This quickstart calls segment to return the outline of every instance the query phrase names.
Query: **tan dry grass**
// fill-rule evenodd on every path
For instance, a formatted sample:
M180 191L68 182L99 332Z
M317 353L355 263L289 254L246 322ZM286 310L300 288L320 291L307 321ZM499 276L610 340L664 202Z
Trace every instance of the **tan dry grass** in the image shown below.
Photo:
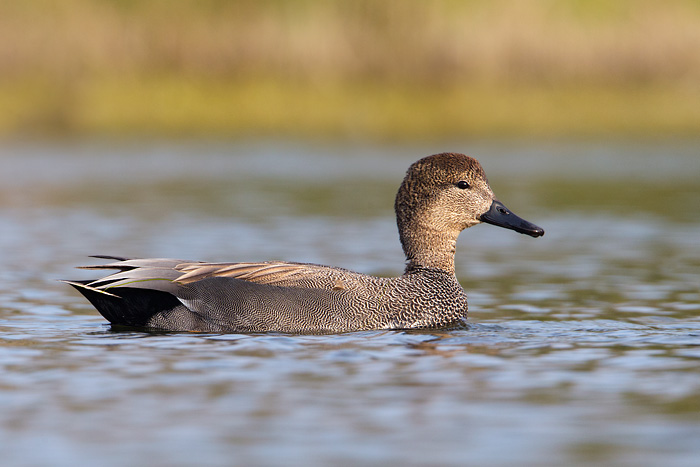
M101 132L266 133L390 136L410 135L459 136L474 134L585 134L630 133L697 134L700 130L700 90L700 0L530 0L446 0L431 2L419 0L286 0L153 0L145 2L125 0L26 0L0 2L0 132L6 135L46 131Z
M474 1L365 0L345 1L273 0L222 1L154 0L143 2L108 0L26 0L0 3L0 73L4 76L37 72L70 78L92 73L118 73L169 72L232 76L270 74L301 79L381 79L437 82L465 80L491 80L555 82L562 80L633 82L653 80L700 79L700 2L693 0L618 0L614 2L590 0Z

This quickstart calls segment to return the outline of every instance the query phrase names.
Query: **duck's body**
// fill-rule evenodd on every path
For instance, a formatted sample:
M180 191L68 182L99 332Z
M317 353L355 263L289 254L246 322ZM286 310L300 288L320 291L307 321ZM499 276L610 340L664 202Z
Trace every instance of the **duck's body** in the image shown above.
M112 324L175 331L224 332L262 332L325 333L375 329L395 329L456 326L462 324L467 315L467 301L463 290L453 275L440 270L416 270L395 278L382 278L319 265L275 262L257 263L206 263L164 259L137 259L111 258L117 261L99 267L124 270L98 281L75 285Z
M332 267L301 263L277 262L247 263L210 263L163 259L133 259L102 257L116 261L91 268L121 270L98 280L70 282L114 325L173 331L327 333L382 329L443 328L463 325L467 317L467 298L454 273L454 256L457 237L463 229L480 222L488 222L536 237L544 234L543 230L513 215L495 199L480 165L476 160L460 154L447 153L423 158L411 166L398 192L395 205L400 236L408 262L405 273L396 278L381 278Z

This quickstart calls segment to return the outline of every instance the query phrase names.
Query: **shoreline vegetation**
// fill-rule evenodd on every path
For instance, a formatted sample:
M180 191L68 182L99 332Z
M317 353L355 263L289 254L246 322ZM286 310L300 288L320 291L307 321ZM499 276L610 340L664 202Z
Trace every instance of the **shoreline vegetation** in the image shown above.
M425 139L485 137L698 137L700 129L700 1L592 0L535 0L528 2L485 0L424 2L416 0L355 1L271 0L195 0L137 2L128 0L30 0L0 3L0 137L79 136L258 137L263 136L353 139Z

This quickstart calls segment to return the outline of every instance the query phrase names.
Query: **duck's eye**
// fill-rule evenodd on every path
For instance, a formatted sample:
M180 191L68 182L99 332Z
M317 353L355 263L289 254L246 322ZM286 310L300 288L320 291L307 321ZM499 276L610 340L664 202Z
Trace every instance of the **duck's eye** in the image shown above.
M470 188L470 184L468 182L464 181L460 181L456 184L458 188L463 189L468 189Z

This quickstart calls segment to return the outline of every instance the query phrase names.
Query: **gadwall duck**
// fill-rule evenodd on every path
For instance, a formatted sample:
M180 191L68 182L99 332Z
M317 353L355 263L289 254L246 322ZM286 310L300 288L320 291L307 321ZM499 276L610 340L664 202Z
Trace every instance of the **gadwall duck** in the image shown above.
M120 271L94 281L67 281L85 296L112 325L170 331L225 332L333 333L368 330L464 327L467 316L467 298L455 275L454 260L456 241L461 231L482 221L535 237L544 235L543 229L516 216L495 198L479 161L461 154L443 153L423 158L410 166L396 196L395 209L400 239L407 261L404 275L392 278L380 278L339 268L312 264L275 261L252 263L212 263L165 259L131 259L108 256L97 257L113 261L87 269L115 269Z

